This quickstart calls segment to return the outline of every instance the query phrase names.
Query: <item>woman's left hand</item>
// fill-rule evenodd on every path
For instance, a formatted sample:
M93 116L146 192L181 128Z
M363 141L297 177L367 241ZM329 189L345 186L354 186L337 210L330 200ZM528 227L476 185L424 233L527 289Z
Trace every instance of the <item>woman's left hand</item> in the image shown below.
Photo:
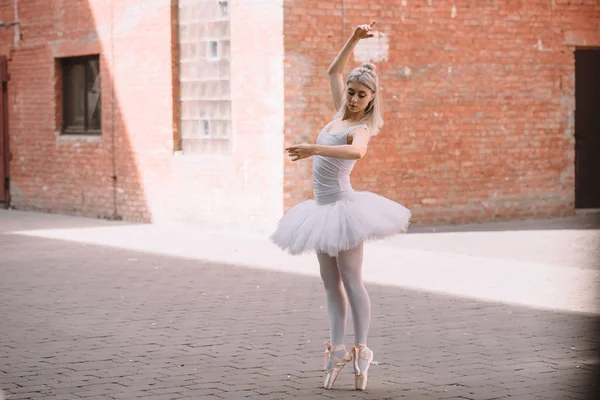
M353 37L357 39L363 39L370 38L374 36L374 31L373 33L372 28L376 23L377 22L373 21L369 24L365 24L359 25L355 28L353 33Z
M315 155L315 145L311 144L302 143L302 144L291 146L285 149L287 150L289 156L293 159L290 161L295 161L313 156Z

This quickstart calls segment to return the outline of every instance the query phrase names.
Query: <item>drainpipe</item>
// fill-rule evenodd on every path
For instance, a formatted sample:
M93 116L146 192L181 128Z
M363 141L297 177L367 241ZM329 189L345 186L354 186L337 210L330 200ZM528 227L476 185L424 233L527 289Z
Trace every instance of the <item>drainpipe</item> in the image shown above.
M342 47L344 44L346 39L345 36L344 27L345 13L344 0L341 0L341 25L342 43Z
M21 38L20 24L19 20L18 11L18 0L14 0L14 13L15 17L14 25L15 23L14 36L14 46L17 47Z
M113 72L110 82L111 86L111 144L111 159L112 175L111 177L113 189L113 213L112 218L116 220L121 219L118 212L118 202L117 195L118 189L116 159L115 121L115 69L114 34L114 1L110 0L110 56L111 68Z

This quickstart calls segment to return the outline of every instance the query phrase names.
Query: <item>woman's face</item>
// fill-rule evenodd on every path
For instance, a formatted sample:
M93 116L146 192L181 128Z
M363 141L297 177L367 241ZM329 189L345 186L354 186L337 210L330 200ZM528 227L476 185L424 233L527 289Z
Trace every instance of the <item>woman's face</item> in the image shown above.
M351 113L360 113L364 112L369 103L374 97L372 91L366 86L360 83L352 81L347 84L346 91L346 101L348 109Z

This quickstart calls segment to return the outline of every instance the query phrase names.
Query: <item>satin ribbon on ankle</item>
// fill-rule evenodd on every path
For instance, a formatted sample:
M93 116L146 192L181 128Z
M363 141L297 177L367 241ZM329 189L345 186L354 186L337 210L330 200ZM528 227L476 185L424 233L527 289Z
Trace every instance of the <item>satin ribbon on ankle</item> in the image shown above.
M367 349L366 348L366 346L362 345L356 345L352 350L352 351L354 355L354 365L356 373L356 375L361 375L361 371L359 367L358 358L359 360L361 350ZM368 357L365 359L367 360L370 358ZM366 358L362 357L360 357L364 359Z
M333 354L334 351L338 351L334 349L337 348L340 350L345 349L345 345L338 345L334 347L332 347L329 341L327 341L323 344L325 345L324 360L324 370L327 370L328 358L332 358L336 363L342 360L338 358L338 357Z

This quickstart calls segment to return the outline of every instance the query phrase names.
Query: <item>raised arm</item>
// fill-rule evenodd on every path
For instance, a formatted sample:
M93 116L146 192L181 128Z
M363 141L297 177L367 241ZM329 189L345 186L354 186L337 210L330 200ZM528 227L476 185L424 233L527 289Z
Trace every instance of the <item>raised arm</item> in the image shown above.
M328 72L330 80L330 84L334 105L337 111L341 106L344 93L343 72L345 67L355 46L361 39L373 37L373 33L371 29L375 22L375 20L369 24L360 25L356 27L351 37L347 41L330 66Z

